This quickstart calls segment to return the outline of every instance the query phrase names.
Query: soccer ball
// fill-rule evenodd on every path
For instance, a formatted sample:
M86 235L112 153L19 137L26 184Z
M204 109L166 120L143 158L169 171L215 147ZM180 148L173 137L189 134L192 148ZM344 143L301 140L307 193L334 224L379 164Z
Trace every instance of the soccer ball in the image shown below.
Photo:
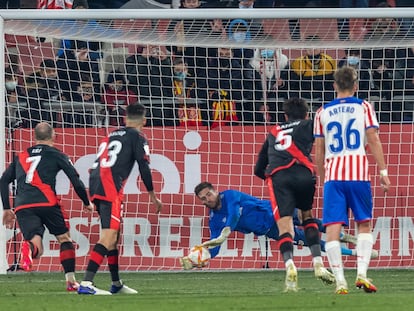
M211 258L210 253L207 248L200 246L196 246L192 248L191 248L190 252L187 256L191 263L192 263L193 267L201 268L206 266Z

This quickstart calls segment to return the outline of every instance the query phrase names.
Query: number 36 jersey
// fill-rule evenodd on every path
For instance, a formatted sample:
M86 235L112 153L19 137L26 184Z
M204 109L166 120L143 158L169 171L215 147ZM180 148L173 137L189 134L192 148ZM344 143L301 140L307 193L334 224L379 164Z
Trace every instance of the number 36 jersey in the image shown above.
M122 200L123 194L123 187L136 161L141 177L147 190L153 192L153 185L151 173L149 166L149 148L147 140L143 134L134 128L125 127L116 130L110 133L101 143L98 149L97 156L90 173L89 185L89 189L92 200L97 199L113 202L115 200Z
M366 154L366 130L372 127L377 129L379 126L375 113L371 105L366 101L353 97L348 97L334 100L326 104L317 111L315 119L314 130L314 134L315 138L321 137L325 139L325 181L335 180L336 181L369 181L370 179L368 168L368 162Z

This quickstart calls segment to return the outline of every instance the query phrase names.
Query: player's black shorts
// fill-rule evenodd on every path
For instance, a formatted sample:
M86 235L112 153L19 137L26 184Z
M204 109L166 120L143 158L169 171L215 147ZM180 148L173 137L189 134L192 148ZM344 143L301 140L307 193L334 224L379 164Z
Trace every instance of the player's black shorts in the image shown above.
M316 180L311 171L303 165L296 164L287 169L284 169L272 175L271 180L276 202L280 217L289 216L293 216L295 208L305 211L311 210L314 198Z
M120 202L119 204L102 200L95 199L93 203L95 204L97 211L100 216L101 226L102 229L109 229L120 230L121 216L122 209L122 205Z
M64 212L60 206L52 206L50 207L36 207L20 209L16 213L17 220L21 231L25 240L30 240L36 235L40 235L42 238L46 227L49 231L49 232L55 236L63 234L69 231L69 224L66 216Z

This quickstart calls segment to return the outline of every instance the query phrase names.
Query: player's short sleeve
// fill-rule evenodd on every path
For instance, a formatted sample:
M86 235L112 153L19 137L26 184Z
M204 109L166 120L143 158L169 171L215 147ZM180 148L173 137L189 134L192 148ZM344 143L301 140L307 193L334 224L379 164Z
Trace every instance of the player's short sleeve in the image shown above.
M378 128L379 126L379 124L374 110L372 106L369 102L365 101L363 102L365 121L364 119L365 125L365 129L372 128L370 127Z
M323 109L322 107L317 110L314 121L313 122L313 133L314 137L324 137L323 128L323 126L321 122L321 117Z

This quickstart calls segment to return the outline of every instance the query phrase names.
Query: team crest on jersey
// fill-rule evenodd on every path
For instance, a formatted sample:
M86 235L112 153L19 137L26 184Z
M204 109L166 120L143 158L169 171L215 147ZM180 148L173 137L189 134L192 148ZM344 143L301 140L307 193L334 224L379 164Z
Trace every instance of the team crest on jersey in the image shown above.
M150 149L148 144L145 144L144 147L144 149L146 156L150 156Z

